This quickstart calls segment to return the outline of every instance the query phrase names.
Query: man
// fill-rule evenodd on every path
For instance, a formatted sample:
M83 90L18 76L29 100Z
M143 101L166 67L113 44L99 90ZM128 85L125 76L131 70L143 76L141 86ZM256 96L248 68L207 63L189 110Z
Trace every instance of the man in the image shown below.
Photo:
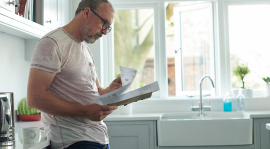
M45 35L37 44L34 50L31 63L31 67L29 75L27 94L27 98L28 106L42 111L42 118L43 124L46 134L51 141L51 147L54 149L72 148L95 149L109 149L108 140L107 128L105 124L102 120L116 109L116 106L103 106L96 104L93 98L109 92L121 87L121 79L119 77L112 82L109 87L105 88L100 87L92 55L90 50L83 41L89 43L93 43L103 35L106 35L110 30L114 15L114 11L112 5L106 0L82 0L77 9L76 14L72 21L62 28L59 28Z

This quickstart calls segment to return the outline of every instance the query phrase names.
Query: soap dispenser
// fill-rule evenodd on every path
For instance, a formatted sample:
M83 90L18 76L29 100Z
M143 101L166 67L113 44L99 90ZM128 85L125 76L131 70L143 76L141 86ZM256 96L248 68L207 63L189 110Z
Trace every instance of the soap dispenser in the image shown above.
M230 95L229 97L229 92L227 92L226 95L223 100L224 110L224 112L231 112L232 110L232 103Z
M242 93L242 89L240 89L238 94L236 98L237 98L237 111L244 111L245 109L245 97Z

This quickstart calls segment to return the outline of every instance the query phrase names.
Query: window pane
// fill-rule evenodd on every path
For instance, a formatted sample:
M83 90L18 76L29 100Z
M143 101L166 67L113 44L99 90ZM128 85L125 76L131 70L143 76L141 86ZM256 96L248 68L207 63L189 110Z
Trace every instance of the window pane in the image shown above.
M205 75L210 76L215 82L214 61L213 34L213 22L212 3L208 3L201 1L195 1L191 2L167 3L166 12L166 45L168 68L168 96L172 97L175 96L182 96L186 94L199 94L200 84L200 79ZM215 94L214 93L211 82L208 80L203 82L202 89L209 93Z
M114 21L114 54L115 58L114 62L115 68L115 76L120 73L119 66L122 66L135 69L137 70L137 74L135 79L132 85L131 89L135 89L141 87L142 85L146 85L154 82L155 78L154 67L154 58L155 54L153 40L153 35L154 9L129 9L127 10L116 10Z
M251 72L244 77L244 84L245 88L249 88L261 90L265 87L265 82L263 82L262 77L270 77L270 61L269 57L270 53L270 26L270 5L238 5L236 6L229 6L228 10L229 16L229 42L230 54L231 72L240 64L248 65ZM232 74L231 78L232 88L239 88L243 86L242 81L238 78Z

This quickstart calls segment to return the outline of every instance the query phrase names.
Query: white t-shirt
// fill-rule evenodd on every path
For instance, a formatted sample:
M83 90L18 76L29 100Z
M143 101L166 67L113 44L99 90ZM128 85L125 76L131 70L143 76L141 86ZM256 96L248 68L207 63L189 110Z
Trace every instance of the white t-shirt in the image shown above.
M62 28L58 28L41 38L34 49L31 64L31 68L37 68L48 72L57 73L48 90L48 91L61 99L86 105L95 103L93 98L101 95L99 95L96 83L97 75L96 70L91 52L85 43L79 41L70 35ZM107 128L103 121L98 122L79 117L64 117L56 116L41 112L44 129L48 137L51 141L51 145L53 149L61 149L79 141L87 141L96 142L102 144L107 144L109 143L108 139Z

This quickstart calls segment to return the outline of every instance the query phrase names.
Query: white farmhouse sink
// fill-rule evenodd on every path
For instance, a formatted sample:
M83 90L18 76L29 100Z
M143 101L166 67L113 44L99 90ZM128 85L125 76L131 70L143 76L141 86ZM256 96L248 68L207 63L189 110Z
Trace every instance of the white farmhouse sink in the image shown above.
M161 119L157 121L158 141L158 146L190 146L228 145L243 145L252 144L252 138L253 120L248 116L250 115L240 112L205 112L205 116L202 117L198 116L199 112L195 112L183 113L168 113L162 114Z

